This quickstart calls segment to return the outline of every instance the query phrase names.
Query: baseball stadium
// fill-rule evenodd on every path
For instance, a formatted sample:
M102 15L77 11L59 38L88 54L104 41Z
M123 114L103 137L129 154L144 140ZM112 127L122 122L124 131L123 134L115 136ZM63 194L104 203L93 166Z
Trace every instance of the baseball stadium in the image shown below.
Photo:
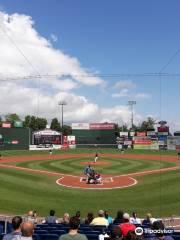
M180 54L179 43L179 13L180 5L178 0L171 1L155 0L147 2L141 1L108 1L56 0L48 1L1 0L0 5L0 178L0 240L180 240L180 124L179 91L180 87L179 58Z

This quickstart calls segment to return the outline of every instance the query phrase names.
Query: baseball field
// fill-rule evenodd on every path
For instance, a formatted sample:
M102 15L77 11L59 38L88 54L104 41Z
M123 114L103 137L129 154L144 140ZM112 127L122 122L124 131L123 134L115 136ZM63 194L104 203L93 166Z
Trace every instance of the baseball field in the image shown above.
M130 150L122 154L117 149L98 149L99 157L98 161L94 165L93 161L96 150L92 149L78 149L70 150L54 151L51 156L48 151L1 151L2 157L0 164L0 214L24 214L31 209L36 210L39 216L43 216L47 214L51 208L55 209L58 216L60 216L65 212L72 214L79 209L84 217L90 211L95 213L100 209L109 210L110 214L114 216L118 210L122 210L130 212L137 211L142 218L147 212L151 212L154 216L159 217L175 215L180 211L180 186L180 161L176 151L166 151ZM83 173L86 165L89 164L102 175L102 184L86 184Z

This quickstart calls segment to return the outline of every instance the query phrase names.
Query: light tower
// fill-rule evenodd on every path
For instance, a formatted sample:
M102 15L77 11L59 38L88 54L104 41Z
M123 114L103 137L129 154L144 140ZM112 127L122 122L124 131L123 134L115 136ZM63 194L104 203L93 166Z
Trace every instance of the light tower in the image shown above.
M134 105L136 105L136 101L131 101L133 100L129 101L128 102L129 107L130 105L131 113L131 127L133 130L134 120Z
M64 105L66 105L68 104L64 101L59 101L58 104L59 105L61 106L61 125L62 129L61 136L61 145L63 145L63 115Z

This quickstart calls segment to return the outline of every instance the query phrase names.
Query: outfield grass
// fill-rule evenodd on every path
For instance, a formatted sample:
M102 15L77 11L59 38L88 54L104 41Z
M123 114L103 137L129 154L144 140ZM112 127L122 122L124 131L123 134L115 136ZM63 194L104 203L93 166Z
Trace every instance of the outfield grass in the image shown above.
M131 159L121 158L117 159L117 158L104 157L100 159L99 158L98 162L101 162L101 160L109 162L109 165L97 166L93 166L93 170L94 169L102 174L117 174L115 175L121 174L132 173L137 172L162 168L175 166L178 164L174 162L152 161L153 160ZM44 170L55 172L62 173L77 175L82 175L85 166L80 163L86 161L87 162L91 159L87 158L83 157L83 158L74 158L50 160L28 161L16 163L11 163L14 165L21 167Z
M67 153L71 154L76 153L90 153L95 154L96 152L101 153L120 153L120 150L116 149L107 148L103 149L96 148L92 149L80 148L76 148L78 149L59 150L53 150L53 154L62 154ZM176 156L178 152L179 151L171 150L163 150L159 151L155 150L133 150L129 149L125 151L125 153L130 154L140 154L159 155L169 155ZM21 150L9 150L7 151L3 150L1 151L0 149L2 156L14 156L33 155L40 155L44 154L44 155L48 154L48 150L44 151L36 150L37 151Z
M60 217L65 211L74 214L76 210L81 210L83 217L89 210L95 213L100 209L107 209L114 216L117 210L121 209L130 212L136 210L142 218L147 212L151 212L156 216L169 216L173 214L177 215L180 210L180 190L179 186L180 178L180 170L158 174L137 177L138 184L132 187L128 188L112 190L91 190L73 189L65 188L55 184L57 177L55 177L19 171L12 169L0 169L0 212L10 214L24 214L30 209L36 210L41 217L48 214L50 208L54 208ZM119 159L103 158L113 164L104 166L98 166L97 169L107 174L113 174L134 172L165 167L174 166L178 163L144 160L124 159ZM84 166L79 164L82 161L86 161L86 158L75 159L71 158L69 159L50 160L40 161L31 161L16 163L16 165L31 168L68 173L78 174L82 173ZM4 152L8 155L27 155L27 151ZM118 151L108 149L102 152L114 153ZM162 153L175 155L175 153L166 151ZM133 153L144 153L144 151L133 151ZM28 152L28 154L37 154L37 152ZM72 150L69 152L79 152L79 150ZM80 152L87 152L85 149ZM148 155L151 152L147 151Z

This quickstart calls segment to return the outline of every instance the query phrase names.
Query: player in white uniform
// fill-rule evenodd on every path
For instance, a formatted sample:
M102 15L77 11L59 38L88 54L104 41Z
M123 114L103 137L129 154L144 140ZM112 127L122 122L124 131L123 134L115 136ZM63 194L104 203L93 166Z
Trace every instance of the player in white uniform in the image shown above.
M96 163L99 157L98 158L98 153L95 154L94 163Z

